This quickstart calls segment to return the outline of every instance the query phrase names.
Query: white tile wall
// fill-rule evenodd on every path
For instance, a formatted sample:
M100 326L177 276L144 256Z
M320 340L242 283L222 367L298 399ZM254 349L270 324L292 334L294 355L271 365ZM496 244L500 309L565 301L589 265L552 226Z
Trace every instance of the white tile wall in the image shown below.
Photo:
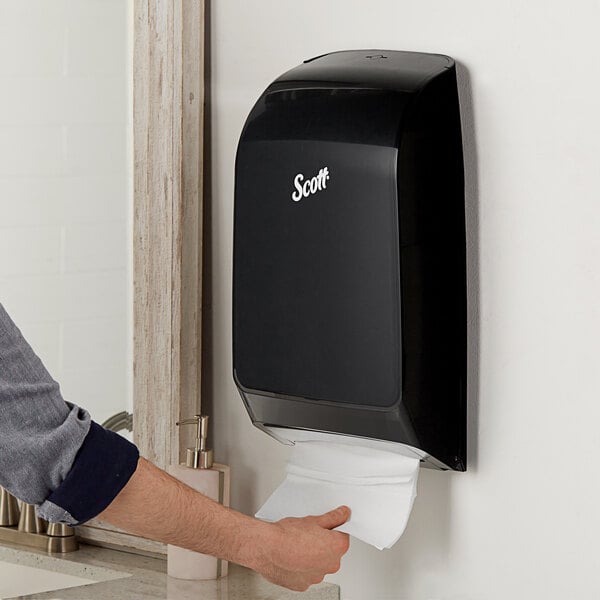
M91 365L88 369L64 370L61 385L63 396L66 400L75 403L80 403L80 398L86 398L85 408L89 410L96 422L101 423L116 413L125 410L121 398L127 393L128 386L125 372L119 366L112 368L104 365L97 367Z
M128 178L124 175L92 175L44 178L31 176L17 177L0 177L0 225L2 229L16 227L62 225L66 223L73 224L123 222L123 206L128 204Z
M0 257L4 257L2 261L2 272L4 276L41 275L51 274L55 275L59 274L61 263L61 251L62 243L61 228L56 226L23 226L11 228L2 228L0 236Z
M64 71L66 41L67 43L66 12L66 5L64 0L1 0L0 5L0 77L47 76L60 77ZM86 0L81 0L81 4L86 4Z
M3 125L1 129L2 133L0 137L0 177L45 177L59 176L65 173L64 128L56 125L35 125L19 124L16 120L10 125ZM9 78L5 78L10 81L1 81L1 85L15 85Z
M126 0L0 0L0 212L0 299L62 389L67 400L85 406L99 423L124 408L131 410L130 272L131 120L130 107L131 11Z
M36 125L102 124L124 124L127 120L127 106L123 101L122 87L125 83L122 75L101 76L88 74L86 75L62 77L52 76L18 76L18 85L6 86L2 91L2 110L0 114L0 125L9 125L14 123ZM8 76L0 74L3 78Z
M94 124L74 125L65 127L65 162L66 172L71 175L89 175L102 174L121 175L126 173L127 165L127 140L126 129L123 123L98 125Z
M67 273L76 272L115 270L123 271L127 265L127 257L123 251L122 244L112 244L110 240L126 240L126 225L123 221L102 223L83 224L77 223L68 225L64 227L63 271Z
M113 317L108 317L77 321L67 321L62 324L62 341L64 346L62 354L62 368L66 371L78 372L95 368L99 369L121 365L126 361L126 348L122 341L123 332L127 329L125 320L122 316L118 315Z
M127 51L127 23L124 17L126 9L126 3L121 0L67 0L67 35L66 70L69 76L88 75L123 75L123 57Z

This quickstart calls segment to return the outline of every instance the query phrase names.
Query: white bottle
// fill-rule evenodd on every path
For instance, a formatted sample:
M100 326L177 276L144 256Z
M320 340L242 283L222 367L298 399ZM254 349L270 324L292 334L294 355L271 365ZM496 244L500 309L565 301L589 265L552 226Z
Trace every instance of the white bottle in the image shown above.
M187 448L186 464L172 465L167 470L172 476L206 496L229 507L230 491L230 471L229 466L213 463L213 449L207 449L208 417L197 415L192 418L177 423L177 425L192 424L197 426L196 444L194 448ZM167 567L168 575L179 579L194 580L216 579L227 575L228 563L212 556L195 552L173 545L168 545L167 556Z

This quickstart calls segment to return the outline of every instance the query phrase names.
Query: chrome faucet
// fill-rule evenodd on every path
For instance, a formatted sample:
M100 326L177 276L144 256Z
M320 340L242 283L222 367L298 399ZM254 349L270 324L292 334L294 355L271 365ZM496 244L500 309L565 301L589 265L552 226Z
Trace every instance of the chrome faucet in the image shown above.
M73 528L65 524L59 523L48 523L36 515L35 506L23 502L20 510L16 499L6 490L0 487L0 541L41 549L51 553L64 553L78 550L79 546Z

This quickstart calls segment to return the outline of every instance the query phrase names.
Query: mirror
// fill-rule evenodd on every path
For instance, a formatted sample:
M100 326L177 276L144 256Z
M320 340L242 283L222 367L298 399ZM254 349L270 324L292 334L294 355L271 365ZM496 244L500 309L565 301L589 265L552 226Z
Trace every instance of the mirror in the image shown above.
M60 386L65 399L86 408L100 424L117 412L132 412L132 312L132 207L133 203L132 108L133 3L127 0L44 2L37 0L3 0L0 7L0 193L0 300Z
M203 166L204 159L205 49L206 6L204 1L147 3L124 0L1 0L0 13L0 167L0 299L61 386L65 399L87 408L99 424L121 410L134 413L134 440L141 454L162 468L180 460L185 448L193 444L193 432L181 432L175 422L200 410L201 368ZM165 545L134 536L94 519L77 528L77 535L86 542L154 554L165 554Z

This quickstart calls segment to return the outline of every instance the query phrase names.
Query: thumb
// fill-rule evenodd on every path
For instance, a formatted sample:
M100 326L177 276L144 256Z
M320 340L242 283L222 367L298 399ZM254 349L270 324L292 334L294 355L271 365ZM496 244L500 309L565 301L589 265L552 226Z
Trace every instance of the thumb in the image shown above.
M333 529L343 524L349 519L351 512L349 507L345 506L341 506L324 514L315 517L315 523L321 527L327 529Z

